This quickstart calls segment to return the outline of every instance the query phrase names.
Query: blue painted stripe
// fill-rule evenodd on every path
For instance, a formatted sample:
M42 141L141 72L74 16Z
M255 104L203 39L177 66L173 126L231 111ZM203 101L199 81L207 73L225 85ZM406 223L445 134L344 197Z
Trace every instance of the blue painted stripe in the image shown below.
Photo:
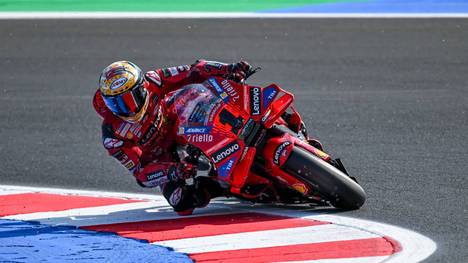
M132 262L171 262L175 263L184 262L192 262L187 255L172 251L167 248L150 244L145 241L124 238L114 234L108 233L101 233L83 230L75 227L67 226L53 226L43 225L39 223L10 220L0 220L0 262L76 262L80 263L89 262L97 263L102 262L117 262L121 263Z
M369 0L365 1L348 2L336 3L332 3L318 4L287 8L262 11L264 13L344 13L464 13L468 12L468 0Z

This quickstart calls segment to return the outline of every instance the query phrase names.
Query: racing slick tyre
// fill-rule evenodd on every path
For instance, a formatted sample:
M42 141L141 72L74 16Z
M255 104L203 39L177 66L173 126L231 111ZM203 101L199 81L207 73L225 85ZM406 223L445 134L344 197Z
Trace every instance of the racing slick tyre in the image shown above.
M288 159L283 166L284 170L302 181L307 183L335 207L337 208L349 210L359 209L364 204L366 197L366 195L362 187L338 169L309 152L299 147L295 146L292 151Z

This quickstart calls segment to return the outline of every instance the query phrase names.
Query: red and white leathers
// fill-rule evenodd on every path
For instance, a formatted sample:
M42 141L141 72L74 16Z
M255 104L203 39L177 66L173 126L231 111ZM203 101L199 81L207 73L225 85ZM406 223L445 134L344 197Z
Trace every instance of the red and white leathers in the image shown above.
M108 109L103 100L101 90L97 90L93 99L94 108L103 119L102 126L102 141L109 154L115 158L133 174L139 184L144 187L160 187L165 197L174 210L182 214L190 214L194 207L206 205L209 200L207 193L195 193L194 189L186 186L180 178L184 178L185 169L174 159L175 141L175 129L165 113L165 109L161 104L162 98L168 93L178 89L188 84L200 83L212 76L236 77L239 73L239 68L232 64L228 64L200 60L192 65L184 65L176 67L164 68L146 72L144 86L148 92L149 103L145 114L139 122L127 122L116 116Z

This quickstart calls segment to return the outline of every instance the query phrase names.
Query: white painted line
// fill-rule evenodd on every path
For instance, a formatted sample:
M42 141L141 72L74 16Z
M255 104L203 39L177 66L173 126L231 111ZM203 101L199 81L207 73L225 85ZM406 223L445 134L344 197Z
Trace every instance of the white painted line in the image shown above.
M198 19L213 18L217 19L228 18L314 18L468 18L468 13L265 13L243 12L103 12L99 11L95 12L75 12L67 11L65 12L0 12L0 20L3 19Z
M367 257L349 258L329 259L312 260L306 261L289 261L286 263L377 263L384 262L390 256L377 256L375 257Z
M142 200L146 200L142 202L129 203L95 207L73 209L61 211L45 212L40 212L0 217L5 219L26 220L33 220L43 224L54 225L60 225L87 226L119 223L149 221L154 220L176 219L181 217L169 207L166 200L162 196L154 195L124 193L97 191L76 190L52 188L28 187L5 185L0 185L0 193L10 194L40 192L40 193L61 194L76 195L98 197L108 197L129 199ZM216 204L204 209L197 209L191 217L207 215L223 214L234 213L233 209L223 205L216 205Z
M42 224L53 225L69 225L81 227L86 226L94 226L98 225L149 221L175 219L182 218L170 208L164 200L164 204L152 201L146 202L114 205L90 208L84 208L55 212L47 212L8 216L2 218L6 219L25 220L31 220L39 222ZM197 217L207 215L227 214L235 212L225 207L213 207L211 206L206 209L201 209L197 211L192 215L187 217Z
M30 193L29 191L13 190L0 189L0 196L3 195L8 195L19 194L23 194Z
M170 247L178 251L186 253L201 253L232 250L262 248L269 247L293 245L340 241L373 238L378 238L382 236L352 228L331 224L313 226L289 228L282 229L230 234L203 237L180 239L153 243L155 244Z
M167 205L161 201L150 201L146 202L137 202L133 203L119 204L86 208L71 209L62 211L40 212L14 215L1 217L5 219L26 220L32 220L47 224L47 222L51 222L56 221L53 219L58 219L64 223L72 223L70 224L79 226L83 225L81 221L90 218L94 219L99 216L111 217L113 213L124 212L126 213L133 210L142 210L150 208L154 208L161 207L167 208ZM128 218L129 221L134 221L135 218ZM72 221L78 220L77 225ZM71 220L63 220L69 218ZM93 224L97 220L93 220Z
M127 193L114 192L104 191L82 190L72 189L52 188L42 187L18 186L10 185L0 185L0 191L14 191L35 192L39 192L55 194L61 194L80 195L98 197L111 197L128 199L149 200L165 200L156 190L154 195L149 194Z

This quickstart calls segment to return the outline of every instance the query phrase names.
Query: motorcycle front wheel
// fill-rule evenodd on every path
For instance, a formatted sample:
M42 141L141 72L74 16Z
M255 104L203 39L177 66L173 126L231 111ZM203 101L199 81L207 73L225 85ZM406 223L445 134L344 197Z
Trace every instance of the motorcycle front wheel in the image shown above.
M285 163L282 168L291 175L310 185L314 191L317 191L326 200L330 202L330 204L337 208L349 210L359 209L364 203L366 199L366 194L362 187L345 174L335 167L309 152L299 147L295 146L292 151L288 159Z

